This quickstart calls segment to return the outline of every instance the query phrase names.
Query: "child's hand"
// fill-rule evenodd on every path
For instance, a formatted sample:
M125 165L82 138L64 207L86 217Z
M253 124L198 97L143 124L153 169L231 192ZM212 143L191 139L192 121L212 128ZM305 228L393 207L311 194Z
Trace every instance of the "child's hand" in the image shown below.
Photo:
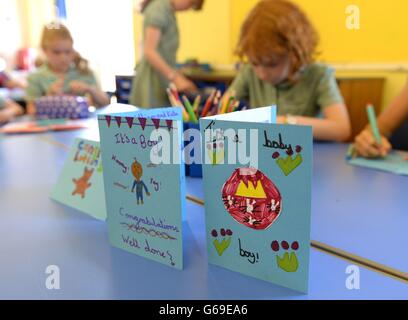
M370 129L368 128L362 131L355 139L354 147L358 155L368 158L373 158L384 157L388 154L392 147L388 140L383 136L381 136L381 145L378 145Z
M70 81L69 87L71 92L78 95L82 95L91 91L91 86L83 82L79 81L72 81L71 83Z
M0 111L0 124L6 123L7 122L13 119L13 116L8 113L9 112L4 112L8 110L3 110L5 111Z
M50 96L61 95L63 92L64 80L63 78L59 78L61 79L55 81L48 89L47 95Z
M198 90L196 86L192 81L188 79L183 75L179 73L178 73L174 79L173 82L175 85L178 91L189 93L192 92L197 92Z

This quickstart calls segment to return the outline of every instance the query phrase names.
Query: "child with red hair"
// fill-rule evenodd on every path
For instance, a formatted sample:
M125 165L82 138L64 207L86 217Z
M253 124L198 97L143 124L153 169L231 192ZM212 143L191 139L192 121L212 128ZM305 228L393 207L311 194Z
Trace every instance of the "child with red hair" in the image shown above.
M230 93L234 92L237 99L242 100L247 100L252 108L276 104L278 108L278 122L312 126L314 137L320 140L345 141L350 137L350 123L346 107L336 82L333 69L327 66L314 62L318 40L318 36L314 28L304 13L294 4L285 0L262 0L253 9L247 17L242 27L237 50L238 55L246 61L229 89Z

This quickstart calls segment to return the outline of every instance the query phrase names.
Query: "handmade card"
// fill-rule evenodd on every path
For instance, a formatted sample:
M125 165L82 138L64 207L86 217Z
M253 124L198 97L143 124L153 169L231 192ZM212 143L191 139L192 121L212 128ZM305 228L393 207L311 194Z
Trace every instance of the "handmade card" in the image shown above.
M90 215L100 220L106 220L106 210L104 198L103 171L101 159L101 155L99 142L77 138L74 143L70 151L67 159L57 183L52 192L51 198L57 201L72 207Z
M182 137L182 117L180 108L141 110L129 113L100 115L98 119L104 167L105 192L108 215L109 242L114 246L178 269L183 269L182 217L184 213L185 195L185 186L184 165L181 165Z
M237 112L232 115L223 115L200 119L203 150L203 169L208 257L210 263L302 292L307 292L308 284L310 237L312 150L312 127L274 124L276 108L270 107Z

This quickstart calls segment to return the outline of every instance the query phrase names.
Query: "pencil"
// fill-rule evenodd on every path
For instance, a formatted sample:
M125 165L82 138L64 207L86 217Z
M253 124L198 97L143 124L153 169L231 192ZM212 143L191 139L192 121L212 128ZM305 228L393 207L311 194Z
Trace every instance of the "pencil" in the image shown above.
M377 123L376 118L375 112L372 104L368 104L370 105L367 105L367 113L371 129L374 137L378 145L381 145L381 136L378 127Z
M210 95L206 101L205 105L201 113L201 117L205 117L210 110L215 96L216 94L216 90L214 90Z
M198 120L191 105L189 100L188 99L184 94L182 97L184 104L185 107L189 116L190 121L192 121L194 123L198 123Z
M189 117L187 112L185 109L183 104L179 101L177 101L172 92L168 87L167 90L168 97L173 107L177 107L181 108L182 112L183 121L188 121Z
M222 100L221 98L221 103L220 114L223 114L227 112L228 107L231 96L230 92L227 92L224 96Z
M197 95L194 101L193 108L194 113L198 115L198 111L201 101L201 96L199 95Z

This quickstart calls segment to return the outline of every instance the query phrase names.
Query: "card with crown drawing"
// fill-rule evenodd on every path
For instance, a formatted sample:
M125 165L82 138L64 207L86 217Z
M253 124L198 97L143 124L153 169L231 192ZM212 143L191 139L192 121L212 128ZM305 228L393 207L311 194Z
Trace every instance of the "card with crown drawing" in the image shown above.
M268 107L199 119L202 138L203 170L208 258L210 263L301 292L308 292L311 204L312 144L312 128L306 126L284 125L276 124L276 107Z
M184 165L181 165L182 137L182 116L179 108L140 110L128 113L100 115L98 118L104 171L105 193L108 216L108 230L110 243L116 247L177 269L183 269L182 217L184 213L185 201L185 184Z
M104 198L103 172L100 148L100 142L77 138L74 142L67 159L56 184L51 194L51 198L57 201L90 215L99 220L106 220L107 215Z

